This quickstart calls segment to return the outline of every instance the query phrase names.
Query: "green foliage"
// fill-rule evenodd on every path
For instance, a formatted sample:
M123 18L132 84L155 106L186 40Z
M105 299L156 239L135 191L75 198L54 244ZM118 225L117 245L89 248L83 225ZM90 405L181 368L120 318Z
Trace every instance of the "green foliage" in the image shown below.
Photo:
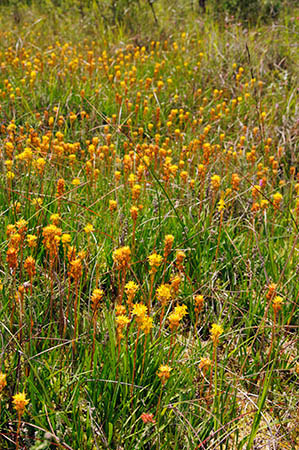
M296 10L277 18L275 22L243 29L238 22L213 20L210 9L204 18L190 2L153 2L158 25L148 2L116 2L115 16L110 2L45 0L45 4L33 1L3 5L0 23L0 283L0 372L7 373L7 384L0 392L0 450L15 450L18 434L20 450L82 449L145 450L152 448L171 450L192 449L249 450L271 440L276 447L297 446L298 372L298 195L297 70L298 63ZM130 313L122 279L134 281L139 286L133 303L148 302L151 292L153 329L147 337L133 316L119 341L116 306L121 296L125 315ZM83 269L77 285L71 275L72 252L68 244L56 239L54 264L42 232L59 212L58 224L64 235L68 234ZM21 219L27 220L27 229L18 246L16 272L10 266L7 252L18 239L6 232ZM180 274L180 287L163 311L155 290ZM155 251L164 257L166 234L174 236L173 247L152 278L147 257ZM131 263L124 274L116 265L112 252L124 245L131 247ZM23 389L29 402L18 427L18 418L11 397ZM177 333L170 330L170 315L178 304L186 306L188 314L181 319ZM271 281L277 284L277 293L284 301L276 317L268 293ZM93 309L92 294L96 287L105 292L96 316ZM36 272L31 282L23 263L29 255L35 258ZM213 323L221 324L225 328L218 342L212 342L210 330ZM167 364L173 368L164 386L157 374L160 366ZM140 198L133 200L132 184L141 184ZM57 183L62 177L65 181L65 192L57 196ZM205 297L201 311L195 311L197 294ZM220 186L213 191L211 180L214 174L220 177ZM36 235L36 247L29 247L28 234ZM138 205L138 217L134 226L131 208ZM280 204L275 207L273 194L281 193ZM180 268L176 251L185 252ZM202 365L203 357L212 359L211 367ZM116 211L109 211L110 200L116 200ZM84 228L90 223L94 229L88 235ZM233 174L239 177L238 187L233 185ZM44 170L39 170L40 158L45 162Z

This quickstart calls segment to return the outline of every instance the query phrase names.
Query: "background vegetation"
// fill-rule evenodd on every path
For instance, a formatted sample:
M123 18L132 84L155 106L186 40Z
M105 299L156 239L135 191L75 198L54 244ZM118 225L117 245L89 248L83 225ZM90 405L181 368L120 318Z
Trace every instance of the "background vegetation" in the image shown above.
M20 1L1 1L0 94L1 101L0 120L0 290L0 449L9 449L239 449L298 449L298 240L299 236L298 113L298 12L293 3L225 2L118 1Z

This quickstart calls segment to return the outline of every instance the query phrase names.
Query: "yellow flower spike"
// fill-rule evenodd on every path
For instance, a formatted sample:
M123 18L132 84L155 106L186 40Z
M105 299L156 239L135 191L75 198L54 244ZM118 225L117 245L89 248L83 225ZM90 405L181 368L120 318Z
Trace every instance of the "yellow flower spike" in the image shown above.
M216 346L217 342L218 343L219 338L224 331L223 327L222 326L215 323L213 323L210 332L211 338Z
M57 213L55 213L51 215L50 218L50 222L51 222L56 226L58 225L61 219L60 215Z
M61 241L63 245L67 245L70 244L71 240L71 235L66 233L64 233L63 235L62 233L61 240Z
M128 298L127 301L129 308L131 308L133 299L135 297L137 290L138 292L138 287L136 283L134 281L130 281L125 285L124 289L126 294Z
M178 294L180 286L180 284L182 280L180 276L179 275L175 275L170 281L171 290L172 292L173 298Z
M123 314L119 314L121 315L117 315L115 319L117 326L117 330L118 338L120 341L123 337L122 331L124 327L130 323L130 319L126 316Z
M24 413L26 406L29 402L29 401L30 400L26 399L26 396L24 392L22 393L18 393L13 396L13 401L15 410L17 411L20 416Z
M81 183L79 178L74 178L72 181L72 185L76 187L80 185Z
M203 306L204 302L204 297L201 295L196 295L194 296L195 308L195 312L198 314L201 310Z
M122 247L121 247L113 251L112 257L114 261L119 269L123 269L129 265L131 258L131 252L130 247L126 246Z
M117 208L117 202L114 200L109 200L109 208L110 212L112 212L116 210Z
M279 208L282 201L283 197L280 193L275 193L272 197L274 206L277 208Z
M219 212L223 211L225 209L226 205L223 198L221 198L218 203L217 208Z
M173 312L168 316L169 328L172 330L174 330L178 328L181 318L180 314Z
M115 313L116 317L126 315L126 309L124 305L117 304L115 308Z
M132 315L136 316L136 320L139 327L140 326L143 320L146 315L148 310L147 306L142 303L133 304Z
M181 250L178 250L176 253L176 264L179 270L182 270L182 264L185 258L186 258L186 254Z
M212 363L212 362L209 357L204 357L200 359L199 369L201 369L205 372L211 367Z
M180 317L180 321L185 315L188 315L187 308L188 307L184 304L182 305L177 305L174 309L174 313L179 315L178 316Z
M94 232L94 228L92 224L88 223L90 224L87 224L84 228L85 233L88 234L92 232Z
M211 186L213 190L218 190L220 186L221 180L220 176L215 174L211 178Z
M153 318L148 316L144 316L142 319L141 324L141 326L140 326L142 330L146 335L149 334L153 326Z
M26 238L28 245L31 248L35 248L37 244L37 236L30 234L28 234Z
M156 272L158 268L161 264L163 259L162 256L156 253L154 253L148 256L148 258L149 264L151 268L151 272Z
M169 285L168 285L163 284L159 286L156 291L156 295L158 300L162 305L163 306L165 306L171 298L171 290Z
M74 279L76 283L77 282L78 282L82 275L82 262L80 258L79 258L72 260L70 263L70 269L68 273L69 277Z
M157 375L160 379L163 386L164 386L166 382L170 377L170 373L172 369L170 366L166 365L160 365L160 366L157 372Z
M133 205L130 209L130 213L133 221L136 221L137 219L139 210L138 207L134 206Z
M95 288L91 296L91 300L92 306L93 311L96 312L99 308L100 303L102 299L104 296L104 291L101 289Z
M276 295L272 301L272 306L275 313L276 313L282 309L282 306L284 302L282 297Z

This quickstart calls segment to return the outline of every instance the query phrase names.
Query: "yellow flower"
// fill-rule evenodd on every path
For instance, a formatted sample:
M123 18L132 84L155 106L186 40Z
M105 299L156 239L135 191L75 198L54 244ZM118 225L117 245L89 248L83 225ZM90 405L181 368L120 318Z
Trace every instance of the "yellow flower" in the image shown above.
M217 343L220 336L223 332L224 331L222 326L214 323L211 328L210 332L211 336L212 339L215 344Z
M275 193L272 197L274 206L277 208L279 208L281 202L283 198L283 196L279 193Z
M162 286L159 286L156 292L156 295L158 300L162 305L164 307L171 298L171 291L169 286L164 284L160 285Z
M74 178L72 181L72 185L77 186L81 185L80 184L80 179L78 178Z
M168 255L172 247L174 240L174 236L170 234L169 234L165 236L164 243L165 244L164 249L164 255Z
M218 190L220 186L221 180L220 176L215 174L211 178L211 186L213 190Z
M29 256L30 257L27 257L24 263L24 268L28 274L30 278L34 276L36 272L35 265L35 261L33 257Z
M184 260L186 256L186 255L182 250L178 250L176 253L176 263L178 266L182 266L181 265Z
M82 263L81 259L77 258L70 262L70 269L68 273L69 277L74 279L76 282L81 278L82 274Z
M255 198L261 194L261 186L257 185L254 185L251 189L252 193L252 197Z
M115 313L116 317L118 316L125 315L126 313L126 309L124 305L118 304L117 304L115 308Z
M131 251L129 247L127 246L123 246L125 247L121 247L113 251L112 257L114 262L116 263L119 269L122 269L129 265L131 257Z
M50 221L56 226L57 226L60 220L61 219L59 214L57 213L55 213L50 216Z
M139 209L135 206L133 206L130 208L130 212L131 214L132 220L136 221L138 216Z
M136 303L138 304L134 304L133 307L132 314L136 316L136 320L139 326L140 325L141 325L142 320L143 320L147 313L147 306L142 303Z
M117 326L117 334L119 339L122 339L123 337L122 331L124 327L130 323L130 319L126 316L123 314L119 314L121 315L117 315L115 319ZM119 306L121 306L120 304Z
M114 200L109 200L109 210L112 212L116 210L117 208L117 202Z
M212 362L209 357L204 357L200 359L199 369L203 369L205 371L211 366Z
M204 297L201 295L196 295L194 296L195 308L195 312L198 314L201 310L203 306L204 302Z
M141 186L139 184L135 184L132 188L132 198L133 200L137 200L139 198L141 191Z
M14 179L15 175L13 172L9 171L8 171L6 175L8 180L10 180Z
M84 228L85 233L88 234L94 231L94 229L93 225L89 223L90 224L87 224Z
M127 300L129 305L131 304L133 299L135 296L138 289L138 288L137 284L133 281L129 281L128 284L127 282L124 289L126 294L128 298L128 300Z
M217 208L219 212L225 209L225 205L226 206L224 201L222 197L218 203L218 204Z
M130 321L128 317L124 315L118 315L115 320L116 320L117 325L121 327L123 327L128 324L130 323Z
M176 329L179 325L180 319L181 321L181 316L177 313L173 312L168 316L169 326L171 330Z
M145 334L149 334L153 326L153 318L152 318L148 316L144 316L142 319L141 325L141 329L143 330Z
M170 280L170 284L173 298L178 294L179 289L181 281L182 281L180 276L178 275L176 275Z
M265 199L262 199L260 203L260 206L262 210L264 210L268 207L269 203L269 201Z
M61 241L63 245L69 244L71 241L71 235L66 233L64 233L61 237Z
M22 393L18 393L13 396L13 401L15 410L17 411L19 415L22 415L24 412L26 406L29 402L30 401L26 399L26 396L24 392Z
M154 273L158 270L157 269L160 265L162 261L162 256L156 253L154 253L148 256L148 258L149 264L151 268L151 272Z
M37 243L36 244L37 238L37 236L30 234L28 234L26 238L27 240L28 245L31 249L32 248L36 247Z
M187 309L187 307L184 303L183 305L179 305L174 308L174 312L176 315L177 313L180 318L180 320L186 315L188 314Z
M279 296L277 296L272 300L272 304L274 312L276 313L280 310L281 310L283 303L283 298Z
M166 365L160 365L159 369L157 372L157 374L161 381L162 385L164 385L169 378L170 377L170 373L172 369L170 366Z
M91 297L92 307L93 311L97 311L99 307L100 302L102 299L104 295L104 293L102 289L94 289L94 290Z

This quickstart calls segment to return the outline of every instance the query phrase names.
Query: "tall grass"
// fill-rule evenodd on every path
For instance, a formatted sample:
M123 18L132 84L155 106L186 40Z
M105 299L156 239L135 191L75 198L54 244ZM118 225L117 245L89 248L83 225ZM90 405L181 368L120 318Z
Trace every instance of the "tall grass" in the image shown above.
M298 369L298 283L297 276L299 197L296 83L298 22L295 14L286 13L277 22L246 29L231 21L218 23L208 15L205 21L191 10L180 18L154 4L159 22L151 29L153 17L135 34L122 24L105 28L105 21L98 18L99 8L94 5L89 14L73 8L63 13L49 2L47 10L34 5L16 11L5 6L1 24L0 73L1 122L0 261L1 286L0 449L107 449L251 449L261 445L271 448L296 448ZM12 401L14 395L24 392L29 402L21 415Z

